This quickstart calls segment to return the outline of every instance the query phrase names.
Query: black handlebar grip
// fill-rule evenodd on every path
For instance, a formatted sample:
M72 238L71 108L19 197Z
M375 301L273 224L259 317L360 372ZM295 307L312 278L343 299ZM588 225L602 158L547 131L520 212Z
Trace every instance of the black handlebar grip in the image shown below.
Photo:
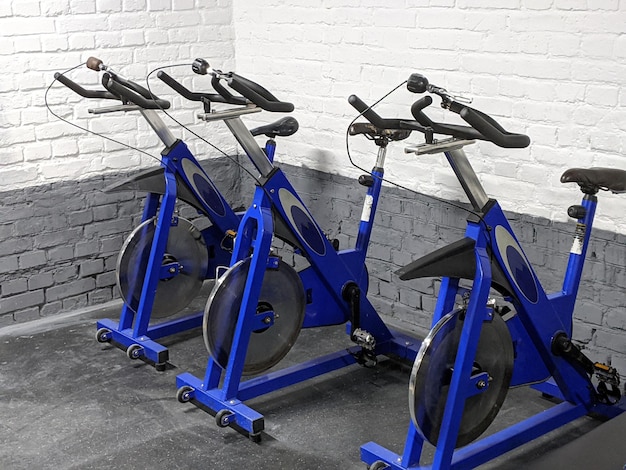
M246 98L239 96L235 96L226 89L221 83L219 78L214 76L211 80L212 87L219 93L226 103L238 105L246 105L250 102Z
M417 73L412 73L407 81L407 88L410 92L415 93L423 93L427 91L429 83L428 79L424 76Z
M147 89L140 85L132 81L123 78L117 75L111 74L111 75L116 82L129 89L137 93L147 100L154 100L159 99Z
M88 98L116 99L120 98L107 91L101 90L87 90L64 75L57 72L54 74L54 78L61 83L72 90L79 95Z
M145 109L169 109L170 105L169 101L155 97L153 98L147 98L143 96L138 92L131 88L125 86L125 83L131 83L133 82L124 81L124 83L118 83L116 76L115 80L112 75L105 73L103 76L102 81L103 85L112 93L117 95L132 103L137 105Z
M272 93L259 84L240 75L234 73L230 75L244 85L249 88L262 97L269 101L279 101Z
M411 111L415 119L422 125L439 134L449 135L461 139L478 139L485 140L486 138L479 132L475 129L469 126L463 125L440 123L432 121L423 111L423 109L432 103L432 97L428 95L416 101L411 107Z
M175 91L185 98L192 101L201 101L202 97L201 93L192 92L170 76L163 71L157 72L157 77L169 86Z
M236 97L225 88L221 83L219 77L213 76L211 83L213 87L222 97L226 102L230 102L235 99L239 100L243 100L242 105L247 104L247 99L240 97Z
M401 120L397 119L385 119L380 116L357 96L352 94L348 99L348 101L356 110L360 112L362 116L379 129L402 129Z
M163 71L157 72L157 77L186 99L193 101L201 101L205 100L210 102L219 103L225 103L241 105L245 105L247 102L244 98L231 96L230 100L220 94L207 93L193 92L186 88L186 87Z
M280 101L267 90L260 85L246 78L233 73L228 80L229 86L255 104L267 111L274 112L290 112L294 110L293 103L283 102Z
M481 112L469 107L465 107L458 113L463 119L488 140L501 147L506 148L526 148L530 143L530 138L523 134L510 133L503 128L491 117Z
M433 100L431 96L427 95L414 102L411 108L411 113L419 123L421 118L420 114L423 109L431 105Z
M99 71L104 69L103 65L103 61L97 58L93 57L89 57L86 62L86 67L95 71Z

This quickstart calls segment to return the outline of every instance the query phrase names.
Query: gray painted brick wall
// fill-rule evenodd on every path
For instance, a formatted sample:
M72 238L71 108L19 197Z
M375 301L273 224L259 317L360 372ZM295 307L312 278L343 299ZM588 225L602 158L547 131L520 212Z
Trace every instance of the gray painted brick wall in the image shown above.
M22 322L87 306L106 302L118 297L115 272L117 256L125 239L141 219L143 195L130 192L104 193L103 189L127 175L109 176L81 181L61 181L41 186L0 193L0 315L0 327L17 322ZM212 179L230 200L240 201L239 172L232 162L219 158L202 163L209 173L218 175ZM196 218L197 212L181 203L181 213Z

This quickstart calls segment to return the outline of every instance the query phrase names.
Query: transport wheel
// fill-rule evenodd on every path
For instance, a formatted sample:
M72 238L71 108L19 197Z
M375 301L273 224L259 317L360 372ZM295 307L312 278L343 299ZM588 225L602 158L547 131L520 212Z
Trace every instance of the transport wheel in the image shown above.
M96 340L100 343L106 343L111 341L111 332L109 329L105 328L101 328L97 330L96 335Z
M230 419L229 418L235 414L231 411L226 409L222 409L216 414L215 418L217 426L223 428L228 427L230 423Z
M137 344L131 344L133 345L129 346L126 352L127 356L131 359L135 360L140 358L143 354L143 349L144 349L141 345Z
M388 464L384 462L379 460L380 461L376 461L369 466L368 469L369 470L381 470L389 468L389 466Z
M251 333L243 372L246 375L261 373L277 364L289 351L295 342L303 324L305 308L305 294L299 275L291 266L280 260L277 268L268 268L265 272L256 313L261 318L264 314L269 321L268 312L273 312L273 324L270 320L267 328L259 328ZM210 295L206 305L203 322L203 332L206 347L213 358L222 368L226 368L244 294L244 289L252 259L248 257L235 264L218 279Z
M165 276L158 281L151 317L160 318L172 315L186 307L197 295L205 279L208 265L208 253L204 239L200 231L187 219L179 217L177 224L170 226L166 247L160 266L171 264L171 275ZM118 257L116 273L118 289L124 302L136 313L139 306L145 275L156 230L157 218L154 217L145 221L136 228L125 241Z
M409 382L409 406L411 418L416 428L431 444L436 445L440 432L454 366L461 337L465 314L463 308L445 315L431 330L424 340L415 360ZM495 418L506 396L512 375L514 354L512 342L507 325L500 315L494 314L492 320L483 322L473 367L473 373L488 373L488 381L475 384L481 390L466 399L455 447L461 447L471 442L484 432Z
M192 394L194 390L192 387L188 386L181 386L177 391L176 396L177 400L181 403L186 403L190 401L192 397Z

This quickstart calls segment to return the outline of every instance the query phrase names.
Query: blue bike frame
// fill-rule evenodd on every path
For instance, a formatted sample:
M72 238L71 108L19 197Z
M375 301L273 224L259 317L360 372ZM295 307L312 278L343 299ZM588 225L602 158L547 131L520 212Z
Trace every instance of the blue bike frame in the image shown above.
M299 272L308 299L303 328L344 324L350 321L350 307L343 295L343 288L352 283L359 287L360 328L374 335L376 343L373 354L391 354L411 360L415 358L420 341L390 330L379 316L366 296L368 284L365 260L375 213L382 185L385 149L380 147L376 165L372 173L373 183L367 190L355 248L337 252L316 222L280 168L274 166L266 156L254 151L254 143L245 127L237 118L225 121L262 176L255 193L253 203L241 220L231 262L231 266L253 253L227 365L224 371L210 356L203 380L185 372L177 377L177 386L188 391L187 397L196 405L203 405L214 412L227 411L228 415L222 424L235 424L252 435L257 435L264 428L263 415L244 405L244 401L356 363L360 347L353 347L255 378L241 381L249 338L253 331L264 325L255 325L255 314L266 269L276 264L278 260L270 255L271 236L274 232L282 239L289 240L309 262L310 266ZM223 372L224 380L219 384Z
M171 278L178 272L177 262L163 263L170 228L179 222L174 210L178 198L188 203L211 221L212 225L201 231L209 254L205 279L214 279L218 268L228 264L231 257L230 251L221 245L229 232L234 233L240 222L242 215L236 214L215 185L183 142L174 138L155 111L140 109L142 114L166 146L161 155L161 165L159 170L149 170L111 187L108 191L142 190L147 192L142 217L142 223L156 216L156 226L136 313L128 304L124 304L119 322L109 319L102 319L97 322L98 340L103 342L110 341L123 349L134 348L133 358L142 358L162 370L169 357L168 349L154 340L201 326L204 312L198 312L171 320L150 325L157 287L160 280ZM269 161L273 161L276 144L275 140L269 139L266 144L263 153ZM236 111L211 113L212 119L219 119ZM246 109L238 113L248 113L258 111L253 109Z
M228 231L236 228L240 220L206 173L189 150L185 143L173 137L163 122L153 110L141 110L143 115L167 147L161 154L161 171L150 170L112 187L111 191L134 189L147 191L142 217L142 223L156 216L156 226L136 312L125 303L122 308L119 322L111 319L101 319L97 323L99 341L110 341L126 350L134 345L138 345L135 358L142 357L159 369L163 369L169 357L169 350L155 340L200 326L202 322L202 312L155 324L149 325L154 304L157 286L160 280L170 278L178 272L177 262L162 263L167 244L170 227L177 225L179 219L175 214L176 199L180 198L194 207L211 221L212 225L202 232L210 255L205 279L214 278L217 267L228 261L230 254L219 246Z
M438 440L432 465L419 466L424 440L412 421L409 426L404 452L401 456L371 442L360 447L362 460L369 464L382 460L391 469L422 469L473 468L592 411L610 417L620 414L622 408L599 403L588 375L578 367L552 351L553 339L562 332L571 338L572 316L597 203L596 195L585 195L582 202L586 214L578 221L561 291L547 295L541 285L498 203L486 196L462 149L444 152L471 202L476 215L469 217L465 237L465 252L458 256L474 267L472 286ZM511 386L532 384L552 377L564 402L547 411L454 451L466 398L477 393L474 381L470 378L482 324L494 313L488 305L490 289L496 283L508 293L505 298L515 306L516 315L506 321L516 350ZM460 276L447 266L439 274L443 277L432 326L453 309L457 296L468 291L459 286ZM421 277L422 264L418 259L406 272L407 278ZM448 246L434 253L434 259L444 260L451 252ZM437 269L435 261L429 272Z

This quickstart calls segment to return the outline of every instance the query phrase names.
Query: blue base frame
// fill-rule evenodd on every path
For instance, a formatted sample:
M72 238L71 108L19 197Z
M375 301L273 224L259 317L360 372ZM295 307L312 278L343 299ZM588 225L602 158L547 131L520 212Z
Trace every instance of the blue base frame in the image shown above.
M207 390L202 380L189 373L184 373L177 376L176 383L179 390L183 387L189 387L189 401L211 413L216 414L223 410L230 412L223 424L228 425L233 424L238 428L252 435L258 435L264 428L264 416L242 402L307 380L358 363L355 355L361 351L360 347L355 346L302 363L241 382L236 395L232 397L225 397L222 389L218 387ZM375 352L378 355L392 356L407 360L414 361L421 343L412 337L398 332L392 332L393 338L377 346Z
M608 418L612 418L626 411L626 403L623 399L617 406L597 405L590 409L581 404L575 405L564 402L494 434L472 443L455 451L449 469L474 468L506 453L564 425L590 413L597 413ZM361 445L361 460L369 465L379 461L385 462L391 470L423 470L435 468L431 464L421 465L416 462L407 461L406 457L400 456L373 442ZM409 430L409 436L417 432L411 423Z
M150 364L155 366L156 370L164 370L166 364L169 359L169 350L164 346L155 341L155 340L199 327L202 325L203 311L173 320L166 321L152 327L148 327L146 333L137 337L132 328L123 329L119 327L119 322L111 319L101 319L95 323L99 332L102 328L108 330L100 342L109 342L126 352L132 345L138 345L142 348L137 351L137 359L141 359Z

